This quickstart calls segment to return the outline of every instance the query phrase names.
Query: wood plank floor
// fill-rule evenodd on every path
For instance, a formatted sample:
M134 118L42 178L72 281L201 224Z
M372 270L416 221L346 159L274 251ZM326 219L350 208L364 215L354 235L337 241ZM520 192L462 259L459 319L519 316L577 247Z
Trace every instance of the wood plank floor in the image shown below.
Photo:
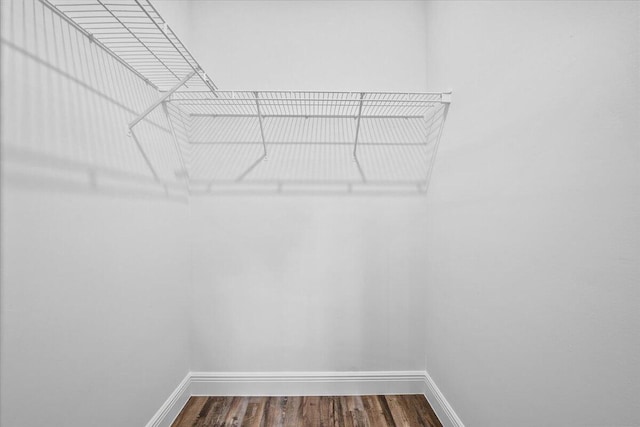
M359 426L382 427L390 426L405 427L423 426L428 427L442 427L433 410L423 395L371 395L367 396L277 397L191 397L171 427L225 427L229 426L246 427L271 427L275 426L292 427L355 427Z

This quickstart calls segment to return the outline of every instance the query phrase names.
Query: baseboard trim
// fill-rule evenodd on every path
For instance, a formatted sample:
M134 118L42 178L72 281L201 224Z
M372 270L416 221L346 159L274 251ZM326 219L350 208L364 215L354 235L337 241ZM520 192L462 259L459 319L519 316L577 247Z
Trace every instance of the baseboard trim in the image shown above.
M425 385L424 394L427 400L433 408L444 427L464 427L463 423L436 384L428 372L423 372Z
M377 394L422 394L424 387L424 371L371 371L369 372L229 372L191 372L191 395L284 396L310 396Z
M188 400L191 395L190 391L191 373L187 373L184 379L182 380L156 413L146 425L146 427L170 427L173 422L180 412Z
M362 372L189 372L147 424L146 427L170 427L173 422L191 396L306 396L385 394L424 394L445 427L465 427L429 374L424 371L364 371Z

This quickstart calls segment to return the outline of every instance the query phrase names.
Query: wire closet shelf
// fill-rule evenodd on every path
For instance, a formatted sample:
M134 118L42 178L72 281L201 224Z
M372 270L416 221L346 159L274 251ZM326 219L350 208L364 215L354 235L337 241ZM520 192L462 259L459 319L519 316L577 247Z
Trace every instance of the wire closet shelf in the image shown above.
M322 189L355 191L384 189L426 192L450 101L450 93L333 92L289 91L220 91L162 17L148 0L40 0L66 19L93 41L158 91L158 100L129 122L129 131L155 180L163 181L147 152L149 145L138 125L148 121L156 109L162 109L173 138L180 167L174 173L191 193L215 193L219 191L246 189L255 190Z
M150 85L159 90L167 90L191 73L197 74L199 78L191 80L189 85L184 85L180 90L216 90L215 85L204 72L198 63L155 8L148 0L41 0L72 22L84 34L105 49Z

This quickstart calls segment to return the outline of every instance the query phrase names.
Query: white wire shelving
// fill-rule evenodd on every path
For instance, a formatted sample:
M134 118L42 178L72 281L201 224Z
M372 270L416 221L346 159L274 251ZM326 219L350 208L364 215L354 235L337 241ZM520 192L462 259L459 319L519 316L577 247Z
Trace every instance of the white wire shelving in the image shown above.
M179 90L216 90L215 86L191 54L154 7L148 0L42 0L59 13L74 23L77 28L92 40L98 43L148 83L159 90L168 90L190 73L195 73L200 78L191 80L188 85L183 85Z
M332 92L290 91L220 91L162 17L148 0L40 0L72 23L75 27L158 91L158 99L128 124L130 134L153 176L160 178L146 150L144 126L154 112L161 109L167 117L180 168L176 173L191 193L212 193L245 189L260 191L318 188L352 192L361 190L398 189L426 192L451 98L451 93Z

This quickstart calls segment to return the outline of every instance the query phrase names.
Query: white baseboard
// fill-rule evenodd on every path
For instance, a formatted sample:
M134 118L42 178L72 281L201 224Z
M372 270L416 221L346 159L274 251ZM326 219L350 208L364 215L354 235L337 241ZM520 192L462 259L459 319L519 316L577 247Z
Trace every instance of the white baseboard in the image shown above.
M171 425L182 409L191 395L190 390L190 384L191 374L187 373L185 377L167 399L156 413L146 425L146 427L170 427Z
M191 395L280 396L304 396L376 394L422 394L424 387L424 371L373 371L371 372L249 372L230 373L222 372L191 372Z
M423 371L369 371L365 372L189 372L145 427L169 427L191 396L300 396L394 394L424 394L445 427L465 427L462 422L427 372Z
M435 412L444 427L464 427L463 423L428 373L429 372L423 372L425 384L424 394L427 400Z

